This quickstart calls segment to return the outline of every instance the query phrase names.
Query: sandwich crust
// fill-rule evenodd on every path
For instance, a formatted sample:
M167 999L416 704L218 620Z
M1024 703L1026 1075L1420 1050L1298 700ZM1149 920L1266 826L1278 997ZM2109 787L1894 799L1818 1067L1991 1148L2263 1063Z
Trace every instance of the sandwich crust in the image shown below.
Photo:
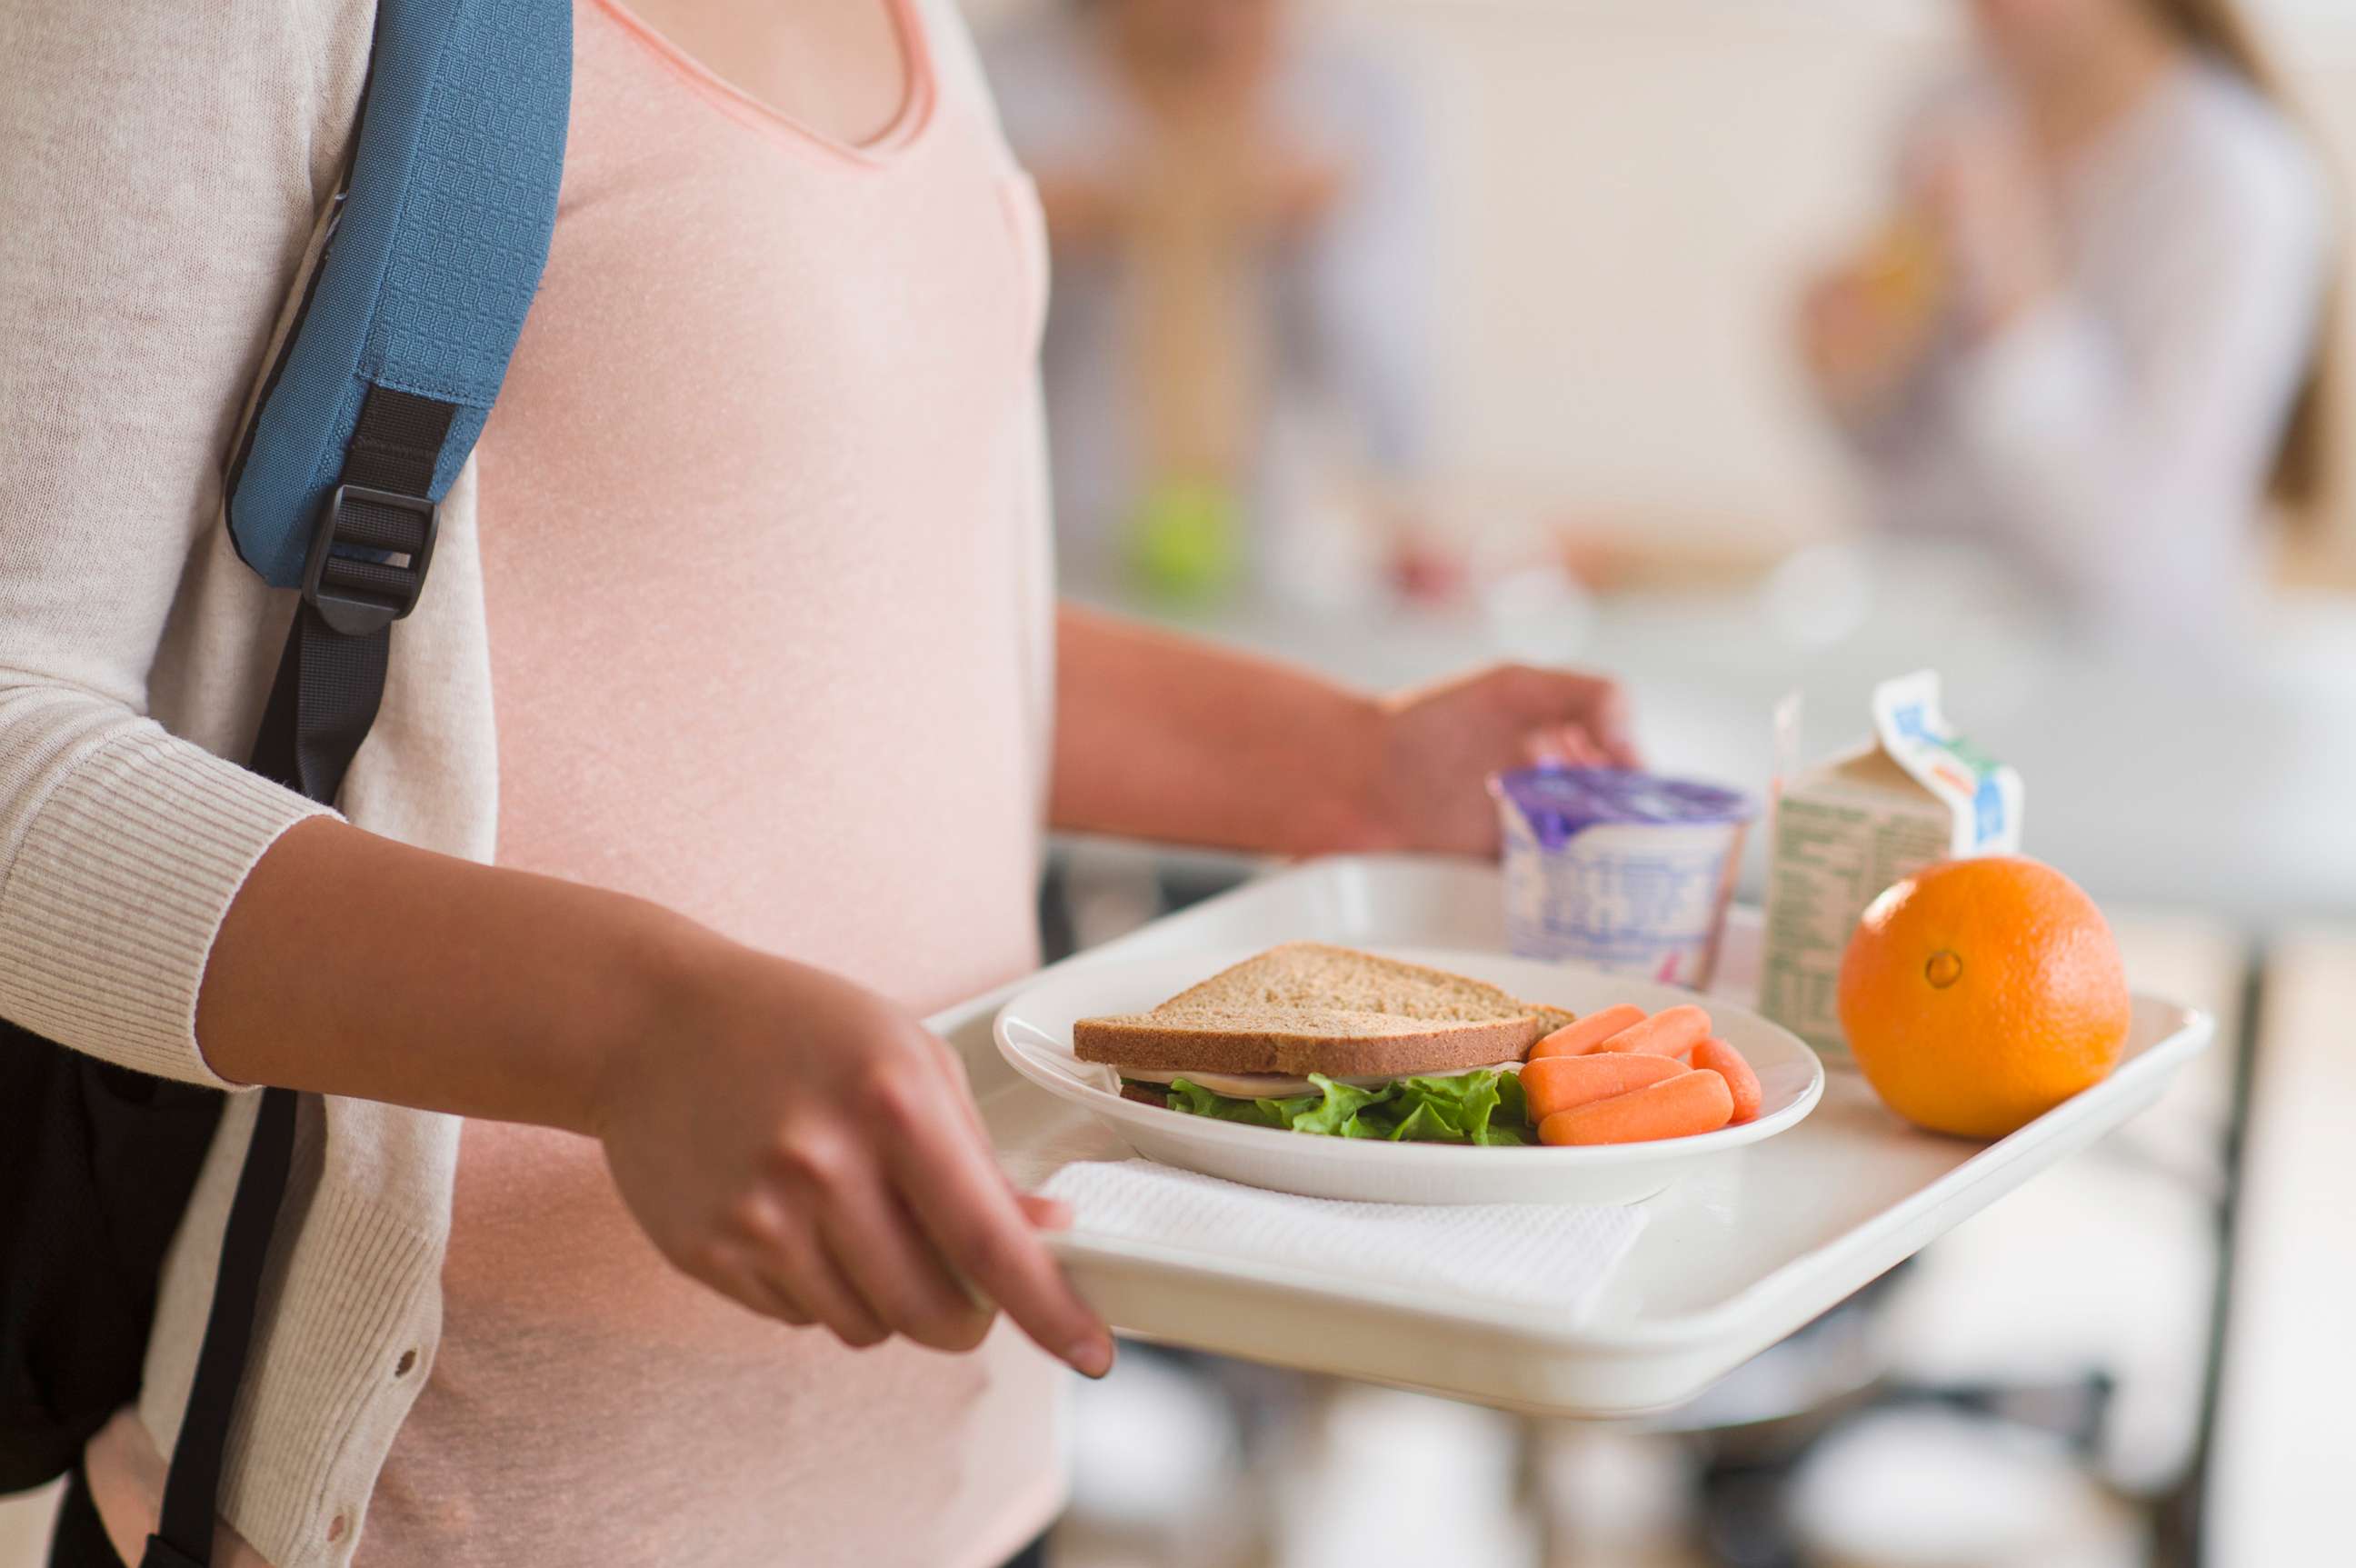
M1569 1013L1521 1001L1494 986L1441 971L1318 943L1296 942L1276 947L1189 988L1146 1014L1082 1019L1074 1026L1074 1052L1082 1060L1156 1070L1367 1077L1458 1072L1521 1058L1538 1038L1572 1019Z
M1280 1025L1208 1028L1167 1026L1150 1015L1086 1020L1075 1026L1075 1053L1081 1060L1158 1070L1301 1076L1314 1072L1333 1077L1386 1077L1462 1071L1521 1059L1542 1031L1537 1020L1529 1016L1476 1024L1432 1025L1380 1033L1348 1033L1351 1019L1364 1019L1370 1025L1395 1025L1400 1021L1374 1015L1333 1014L1333 1032L1303 1032Z

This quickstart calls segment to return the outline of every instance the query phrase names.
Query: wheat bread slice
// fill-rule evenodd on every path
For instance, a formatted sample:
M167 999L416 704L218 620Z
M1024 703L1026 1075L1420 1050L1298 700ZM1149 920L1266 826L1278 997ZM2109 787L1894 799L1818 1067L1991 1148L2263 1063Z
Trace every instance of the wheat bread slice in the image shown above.
M1157 1070L1375 1077L1461 1071L1521 1058L1536 1039L1572 1020L1568 1012L1522 1001L1496 987L1453 973L1321 943L1297 942L1281 945L1225 970L1143 1014L1082 1019L1074 1026L1074 1052L1082 1060Z

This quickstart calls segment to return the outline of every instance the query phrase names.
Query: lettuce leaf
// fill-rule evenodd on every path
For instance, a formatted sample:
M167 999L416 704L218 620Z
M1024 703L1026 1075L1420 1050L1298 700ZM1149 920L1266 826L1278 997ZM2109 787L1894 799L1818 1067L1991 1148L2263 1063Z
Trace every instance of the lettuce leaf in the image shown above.
M1236 1098L1219 1095L1181 1078L1167 1085L1169 1109L1191 1114L1279 1129L1290 1128L1293 1114L1318 1101L1314 1095L1284 1100Z
M1483 1144L1518 1144L1525 1142L1520 1130L1526 1125L1526 1106L1517 1075L1489 1069L1476 1073L1443 1078L1409 1078L1394 1084L1403 1112L1398 1128L1389 1134L1395 1140L1420 1139Z
M1371 1090L1338 1082L1322 1074L1308 1075L1316 1093L1273 1099L1245 1099L1220 1095L1181 1077L1168 1086L1168 1106L1173 1111L1221 1120L1321 1135L1404 1141L1424 1141L1491 1145L1515 1145L1527 1143L1527 1107L1517 1075L1499 1069L1484 1069L1462 1075L1407 1078Z

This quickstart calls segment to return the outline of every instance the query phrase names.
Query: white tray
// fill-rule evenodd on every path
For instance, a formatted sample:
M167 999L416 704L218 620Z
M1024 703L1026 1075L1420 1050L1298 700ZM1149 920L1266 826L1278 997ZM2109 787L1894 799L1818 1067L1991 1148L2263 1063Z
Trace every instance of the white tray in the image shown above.
M1651 1200L1648 1228L1582 1324L1555 1325L1443 1293L1337 1288L1317 1278L1216 1256L1070 1234L1056 1245L1077 1287L1126 1336L1544 1413L1589 1417L1627 1416L1683 1402L2043 1168L2138 1114L2214 1034L2207 1015L2139 996L2126 1057L2109 1079L2008 1138L1987 1145L1919 1133L1896 1122L1852 1073L1836 1069L1815 1112L1793 1131L1738 1153ZM1066 961L1074 965L1307 939L1349 943L1504 950L1502 897L1494 868L1456 861L1387 856L1323 860L1270 875ZM994 1049L990 1028L997 1007L1028 980L958 1005L931 1021L963 1054L1003 1163L1028 1187L1073 1160L1124 1158L1130 1151L1087 1115L1017 1078ZM1737 913L1721 962L1721 992L1747 1001L1756 961L1756 924Z

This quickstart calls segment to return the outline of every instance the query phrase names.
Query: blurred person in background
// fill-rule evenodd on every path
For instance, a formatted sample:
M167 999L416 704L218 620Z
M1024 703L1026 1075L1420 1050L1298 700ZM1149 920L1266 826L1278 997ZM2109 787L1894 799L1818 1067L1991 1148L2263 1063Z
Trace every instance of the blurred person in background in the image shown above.
M2287 113L2246 23L2228 0L1970 0L1984 63L1924 113L1904 154L1896 210L1869 251L1815 284L1801 312L1807 365L1861 464L1880 524L1898 533L1981 540L2045 585L2078 628L2104 639L2230 630L2254 602L2267 564L2266 510L2319 521L2327 487L2329 200L2317 157Z
M1050 10L997 38L986 51L1010 141L1037 180L1052 245L1056 287L1043 349L1060 553L1066 581L1084 590L1130 589L1164 599L1210 599L1252 577L1287 596L1347 591L1376 557L1361 524L1369 498L1379 510L1420 465L1425 439L1424 220L1418 134L1400 90L1377 66L1277 0L1057 0ZM1369 483L1337 508L1341 476Z

